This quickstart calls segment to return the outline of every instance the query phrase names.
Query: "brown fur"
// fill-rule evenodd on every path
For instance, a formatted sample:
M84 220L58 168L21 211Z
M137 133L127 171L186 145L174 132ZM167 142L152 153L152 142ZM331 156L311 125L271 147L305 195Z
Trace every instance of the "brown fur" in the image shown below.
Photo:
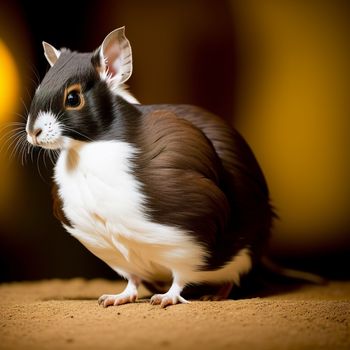
M207 245L210 256L208 260L208 268L216 268L223 265L242 247L251 246L253 253L253 259L259 257L269 234L274 214L269 202L268 189L262 172L250 148L239 134L223 120L212 114L195 106L179 105L138 106L144 115L144 122L147 126L143 131L143 140L140 144L147 157L151 159L148 149L156 148L159 163L168 156L171 164L154 168L155 160L148 163L144 161L136 174L145 183L144 190L149 198L150 212L154 220L171 224L187 229L195 235L199 241ZM203 182L211 184L203 187ZM190 165L187 170L184 164ZM207 171L202 171L203 165Z
M222 172L221 163L212 146L203 133L186 120L178 118L174 113L164 110L157 110L143 117L137 144L141 152L136 162L135 175L143 185L143 190L149 200L148 205L150 213L155 221L177 226L196 234L208 245L212 244L216 239L217 233L225 229L230 215L230 207L225 195L220 186Z

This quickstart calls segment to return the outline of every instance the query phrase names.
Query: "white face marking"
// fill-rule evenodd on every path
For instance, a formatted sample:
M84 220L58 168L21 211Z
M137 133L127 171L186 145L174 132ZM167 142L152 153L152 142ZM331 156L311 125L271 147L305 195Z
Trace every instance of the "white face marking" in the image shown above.
M31 144L42 147L48 149L55 149L60 148L63 146L65 139L62 135L62 128L60 123L58 122L57 117L53 112L49 111L40 111L34 123L33 129L33 133L29 133L29 129L30 115L28 118L26 127L27 135L27 139ZM41 130L41 132L37 133L38 130Z

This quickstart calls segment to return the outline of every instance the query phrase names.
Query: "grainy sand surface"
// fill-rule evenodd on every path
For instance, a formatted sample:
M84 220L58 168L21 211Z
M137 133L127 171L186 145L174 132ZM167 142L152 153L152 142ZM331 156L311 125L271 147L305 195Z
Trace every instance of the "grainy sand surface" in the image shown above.
M149 293L145 289L141 291L141 298L137 303L104 309L97 304L97 298L104 293L110 294L122 290L124 283L101 280L91 280L75 279L12 283L0 285L0 349L168 349L279 349L350 349L350 282L330 282L327 286L305 285L300 288L265 297L217 302L206 302L194 301L190 304L172 306L165 309L148 304Z

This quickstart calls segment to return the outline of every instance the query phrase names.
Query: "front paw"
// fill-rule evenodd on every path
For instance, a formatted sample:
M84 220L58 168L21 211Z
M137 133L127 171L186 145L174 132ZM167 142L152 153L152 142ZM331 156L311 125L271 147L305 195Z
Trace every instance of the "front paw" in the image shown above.
M160 305L162 309L166 307L166 306L173 305L180 303L191 303L185 299L178 294L174 294L167 292L169 293L161 294L156 294L151 298L150 303L153 305Z
M111 295L102 295L98 300L98 304L103 306L104 307L122 305L122 304L131 303L135 302L137 298L137 294L135 293L130 294L128 293L119 293L121 294Z

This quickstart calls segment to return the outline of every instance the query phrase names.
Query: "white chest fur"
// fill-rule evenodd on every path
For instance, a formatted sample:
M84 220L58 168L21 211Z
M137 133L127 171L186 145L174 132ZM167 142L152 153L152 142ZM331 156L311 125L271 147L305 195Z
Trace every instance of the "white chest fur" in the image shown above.
M59 193L63 201L63 211L74 227L66 229L97 256L103 260L119 273L123 275L132 273L146 279L161 278L170 278L172 269L192 270L202 263L204 255L203 250L194 243L190 235L176 228L151 222L145 213L144 208L145 200L140 190L140 185L132 174L132 159L136 151L132 146L123 142L107 142L80 143L62 152L55 167L55 180L59 187Z
M73 226L65 228L92 252L120 274L126 277L132 273L145 280L170 280L173 273L180 275L185 282L211 282L232 281L239 282L239 276L251 269L251 259L248 249L243 249L222 268L215 271L201 271L207 252L199 243L194 241L192 235L178 228L152 222L145 212L145 199L141 191L141 187L132 173L132 159L137 151L129 144L118 141L105 141L88 143L76 143L69 148L62 151L55 167L55 180L59 188L59 193L63 203L63 210Z

